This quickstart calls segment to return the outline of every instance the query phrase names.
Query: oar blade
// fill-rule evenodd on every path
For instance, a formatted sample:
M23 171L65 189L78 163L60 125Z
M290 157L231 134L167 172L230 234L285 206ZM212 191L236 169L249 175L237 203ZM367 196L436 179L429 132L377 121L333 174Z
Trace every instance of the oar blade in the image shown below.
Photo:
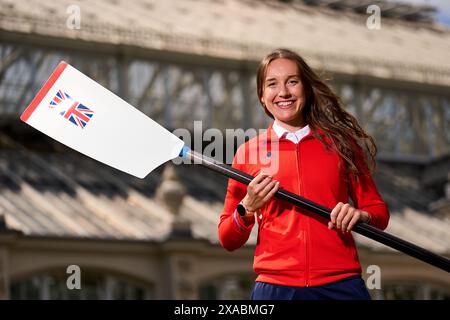
M135 176L143 178L153 170L165 162L178 156L184 145L183 141L134 107L76 69L64 62L61 62L28 107L21 116L21 120L52 138L77 151L110 166Z

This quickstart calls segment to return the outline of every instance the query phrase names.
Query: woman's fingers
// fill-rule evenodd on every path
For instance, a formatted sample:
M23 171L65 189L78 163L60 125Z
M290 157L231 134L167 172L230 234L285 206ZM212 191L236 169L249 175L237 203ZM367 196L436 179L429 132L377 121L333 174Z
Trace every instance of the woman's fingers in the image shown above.
M248 185L248 189L251 190L253 190L259 183L265 179L268 175L264 174L262 172L252 179L252 180Z
M272 180L268 182L264 187L258 194L258 195L260 198L264 198L270 191L273 188L277 181L273 180Z
M257 194L254 195L255 203L257 203L258 208L259 208L265 205L267 201L269 201L271 197L275 194L278 188L279 184L279 182L271 180L265 185L264 189L260 190Z
M247 194L245 203L249 210L253 211L257 210L263 206L273 195L277 190L277 186L280 184L273 180L272 176L262 173L260 173L252 180L248 186L247 190Z
M330 215L331 223L334 225L332 226L336 226L336 221L339 211L340 213L341 208L344 204L341 202L339 202L333 209Z
M268 177L268 175L262 172L261 172L250 182L249 186L250 185L253 183L253 184L257 184L261 182L264 178Z
M271 199L275 194L278 190L280 183L277 181L273 181L273 185L272 183L267 186L271 188L268 188L268 192L267 193L263 199L264 204L265 203Z
M351 220L347 229L347 231L351 231L354 226L360 219L360 215L355 215Z
M351 206L347 203L342 206L341 207L339 212L336 218L336 228L338 229L342 229L342 222L344 218L348 213L349 210Z
M348 232L352 230L356 223L360 221L364 222L364 220L369 220L369 214L365 212L355 208L346 202L346 204L339 202L332 211L330 215L330 222L328 222L328 229L337 229L343 232Z
M267 176L259 183L253 187L253 191L255 195L257 195L261 197L264 197L264 195L262 194L265 188L273 181L271 176Z
M350 206L347 212L347 213L342 220L341 225L341 230L344 232L346 232L349 223L353 217L353 216L357 214L357 210L354 208Z

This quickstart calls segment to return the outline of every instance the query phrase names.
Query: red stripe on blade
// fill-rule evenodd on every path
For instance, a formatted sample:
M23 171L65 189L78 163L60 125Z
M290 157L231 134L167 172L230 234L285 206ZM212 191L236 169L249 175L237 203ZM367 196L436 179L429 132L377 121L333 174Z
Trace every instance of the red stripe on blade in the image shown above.
M57 67L44 85L29 105L22 114L20 118L22 121L26 122L37 107L45 96L68 65L65 61L61 61Z

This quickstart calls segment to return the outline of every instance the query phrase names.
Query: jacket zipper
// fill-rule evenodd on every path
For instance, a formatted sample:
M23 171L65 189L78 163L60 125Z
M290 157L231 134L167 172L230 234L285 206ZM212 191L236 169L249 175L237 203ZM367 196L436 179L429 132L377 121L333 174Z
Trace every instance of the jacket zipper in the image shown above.
M305 282L306 287L309 287L309 248L308 244L309 240L309 221L305 216L305 226L306 230L305 239L305 278L306 284ZM296 158L297 175L299 178L299 195L303 196L302 184L301 169L300 145L302 141L299 141L296 146Z

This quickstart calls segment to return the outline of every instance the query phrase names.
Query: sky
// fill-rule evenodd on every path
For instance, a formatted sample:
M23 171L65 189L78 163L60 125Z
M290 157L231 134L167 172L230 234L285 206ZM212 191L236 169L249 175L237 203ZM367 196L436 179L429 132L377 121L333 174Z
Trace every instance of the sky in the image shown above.
M435 16L435 19L439 22L448 26L450 26L450 0L397 0L394 2L399 2L415 4L424 5L430 5L436 7L438 11Z

